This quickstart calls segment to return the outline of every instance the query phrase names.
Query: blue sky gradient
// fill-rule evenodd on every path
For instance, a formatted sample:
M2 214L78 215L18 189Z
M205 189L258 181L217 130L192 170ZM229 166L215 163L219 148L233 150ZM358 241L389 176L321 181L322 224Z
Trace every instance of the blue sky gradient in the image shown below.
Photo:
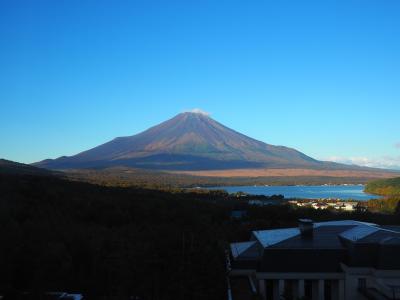
M28 163L64 155L72 155L105 142L115 137L136 134L183 111L200 108L210 113L214 119L240 132L267 143L290 146L318 159L329 159L374 166L400 167L400 1L393 0L299 1L116 1L29 1L0 1L0 95L1 107L0 130L0 157Z

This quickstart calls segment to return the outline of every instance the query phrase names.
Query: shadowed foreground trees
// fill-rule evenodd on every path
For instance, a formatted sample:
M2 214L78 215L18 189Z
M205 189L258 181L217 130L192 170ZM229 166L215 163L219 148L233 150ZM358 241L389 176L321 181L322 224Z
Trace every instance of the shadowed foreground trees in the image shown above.
M1 242L0 253L0 288L4 290L37 291L60 290L79 291L96 298L101 295L115 298L119 295L136 295L146 299L218 299L224 292L223 236L229 219L229 210L218 205L204 201L208 195L183 195L144 190L107 188L83 183L65 181L50 177L0 176L0 238Z
M251 230L295 226L299 217L307 217L317 220L342 219L354 219L391 224L398 222L398 216L370 214L338 214L333 212L308 209L292 209L287 205L260 207L247 207L248 215L245 220L230 220L230 211L243 203L239 199L231 200L223 192L203 193L168 192L130 188L113 188L63 180L55 177L6 175L0 175L0 291L11 293L26 291L38 293L45 291L63 291L83 293L87 299L127 299L133 295L145 300L172 299L176 300L191 299L224 299L226 290L225 282L224 250L229 241L243 241L248 239Z

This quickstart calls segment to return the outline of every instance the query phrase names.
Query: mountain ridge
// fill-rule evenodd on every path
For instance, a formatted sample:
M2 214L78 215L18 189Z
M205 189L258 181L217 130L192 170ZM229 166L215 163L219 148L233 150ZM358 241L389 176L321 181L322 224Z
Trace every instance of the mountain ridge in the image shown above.
M50 176L59 175L59 173L45 169L37 167L27 164L15 162L13 161L0 158L0 174L15 175L33 175Z

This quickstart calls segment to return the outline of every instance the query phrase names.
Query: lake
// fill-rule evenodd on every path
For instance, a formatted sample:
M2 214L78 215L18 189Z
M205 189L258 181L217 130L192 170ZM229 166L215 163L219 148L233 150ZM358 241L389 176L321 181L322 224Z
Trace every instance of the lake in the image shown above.
M281 194L285 196L285 198L302 198L313 199L326 198L349 199L365 201L371 199L379 198L379 196L368 194L364 192L364 185L325 185L321 186L232 186L212 187L207 189L223 189L230 193L234 193L240 191L250 194L264 195L269 196L276 194Z

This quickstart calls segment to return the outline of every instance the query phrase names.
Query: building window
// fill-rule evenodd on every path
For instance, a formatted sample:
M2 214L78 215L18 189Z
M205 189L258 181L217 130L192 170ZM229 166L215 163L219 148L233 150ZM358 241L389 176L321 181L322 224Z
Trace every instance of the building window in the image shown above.
M367 288L367 283L366 278L359 278L358 281L358 288L362 290L363 290Z

